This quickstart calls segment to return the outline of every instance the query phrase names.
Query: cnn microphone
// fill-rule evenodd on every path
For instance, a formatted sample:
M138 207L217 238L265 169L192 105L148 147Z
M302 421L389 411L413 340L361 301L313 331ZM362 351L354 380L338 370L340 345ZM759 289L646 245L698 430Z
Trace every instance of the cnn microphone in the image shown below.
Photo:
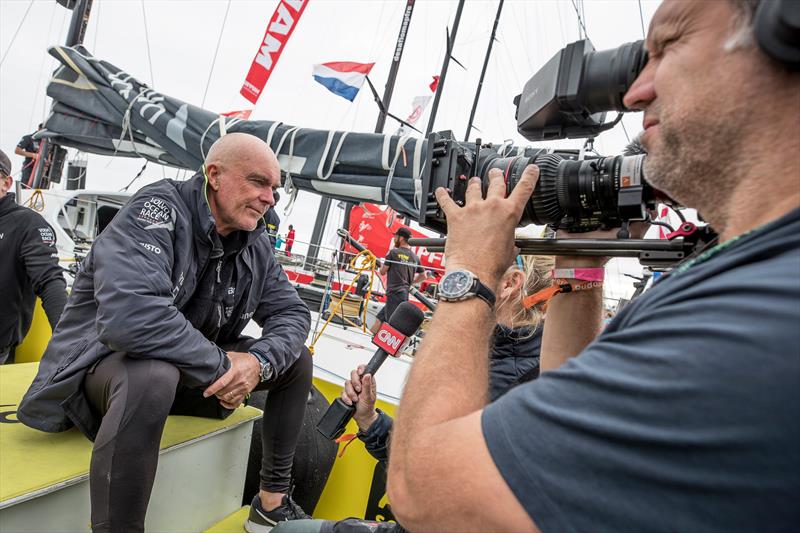
M402 349L407 339L413 336L422 323L424 316L421 310L409 302L402 302L395 310L387 322L382 323L381 327L371 341L379 348L367 364L363 374L369 374L374 375L389 355L397 356ZM355 405L348 405L340 398L336 398L330 406L315 428L328 439L333 440L342 435L347 424L355 412Z
M366 249L363 245L353 238L347 230L341 228L336 231L338 235L359 252L365 251ZM413 285L409 287L409 292L431 311L435 311L436 305ZM380 260L378 260L378 264L380 267Z

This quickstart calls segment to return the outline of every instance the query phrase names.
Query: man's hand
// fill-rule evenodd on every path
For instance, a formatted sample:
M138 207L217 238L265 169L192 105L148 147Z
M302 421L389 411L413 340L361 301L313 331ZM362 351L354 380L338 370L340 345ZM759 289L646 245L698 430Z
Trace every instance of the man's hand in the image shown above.
M377 397L376 390L376 384L372 375L368 374L361 376L365 369L365 365L358 365L356 370L351 371L351 375L350 379L346 381L341 396L342 401L349 405L356 405L356 411L353 417L361 431L367 431L371 425L378 417L375 407Z
M514 190L505 198L506 188L502 172L498 169L492 169L489 173L489 183L486 198L482 199L481 182L477 177L472 178L467 188L464 207L459 207L444 188L436 189L436 197L447 219L447 236L445 252L447 269L465 268L473 272L488 286L494 289L505 271L513 261L516 251L514 244L514 230L519 222L525 205L529 199L539 176L539 168L528 164Z
M215 394L224 408L235 409L243 402L245 397L260 383L260 365L256 357L249 353L237 352L228 352L227 355L231 362L231 368L216 381L209 386L203 393L205 398Z

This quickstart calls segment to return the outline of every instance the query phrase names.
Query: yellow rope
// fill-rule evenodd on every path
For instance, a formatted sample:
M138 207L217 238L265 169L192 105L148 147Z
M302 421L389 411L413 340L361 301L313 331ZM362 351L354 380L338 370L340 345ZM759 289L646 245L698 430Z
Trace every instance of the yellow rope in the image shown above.
M30 208L38 212L44 211L45 205L45 201L41 189L36 189L28 200L25 205Z
M368 306L371 296L371 292L378 260L376 256L368 250L364 250L353 257L348 265L357 272L352 281L345 290L342 291L342 295L329 313L329 316L321 328L317 333L308 348L312 355L314 354L314 347L326 328L334 317L362 273L368 270L370 271L370 281L368 287L367 293L364 297L364 304L361 311L362 332L367 332L366 322ZM358 326L350 321L342 313L342 318L353 326Z

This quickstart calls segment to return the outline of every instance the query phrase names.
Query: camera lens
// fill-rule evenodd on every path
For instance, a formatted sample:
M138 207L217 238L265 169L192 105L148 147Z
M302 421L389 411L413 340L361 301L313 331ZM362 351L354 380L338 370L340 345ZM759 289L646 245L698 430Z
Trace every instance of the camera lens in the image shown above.
M566 159L556 154L540 154L535 156L501 157L496 154L483 157L479 164L480 175L485 189L488 183L488 173L491 168L501 169L509 193L514 189L527 165L535 164L539 167L540 175L532 196L525 208L520 224L555 225L574 232L591 231L602 228L619 227L623 219L644 219L646 204L652 199L652 190L644 183L643 167L645 155L607 157L578 161Z
M643 40L627 43L615 49L589 52L584 56L583 99L584 108L591 114L607 111L624 111L623 97L646 64L648 57Z

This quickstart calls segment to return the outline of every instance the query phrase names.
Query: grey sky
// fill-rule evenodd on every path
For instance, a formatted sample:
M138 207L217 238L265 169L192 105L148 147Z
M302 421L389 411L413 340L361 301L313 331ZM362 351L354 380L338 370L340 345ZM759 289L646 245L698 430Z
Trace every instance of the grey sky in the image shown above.
M204 108L222 112L252 107L238 93L277 1L222 0L95 0L85 44L92 53L123 68L158 91L200 106L225 12L229 10ZM311 0L251 117L316 128L373 131L378 111L366 86L353 104L328 92L311 78L312 64L333 61L376 62L370 78L382 94L405 0ZM512 100L530 76L567 43L579 39L579 25L573 1L510 1L506 2L475 122L484 141L514 140L519 144L529 144L516 133ZM71 12L51 0L0 0L0 54L7 54L0 68L0 145L18 169L22 159L12 154L17 141L45 117L50 103L43 92L56 61L46 55L46 46L63 43ZM467 1L453 54L467 70L451 62L435 129L453 129L458 137L463 136L497 5L495 1ZM417 0L391 109L395 115L407 116L413 96L427 94L432 75L438 74L444 52L445 26L452 26L457 1ZM640 4L635 0L584 0L585 27L596 48L603 49L642 38ZM89 157L88 187L117 190L125 185L139 170L143 161ZM283 219L296 225L299 240L308 240L319 197L302 193L292 213ZM627 141L621 126L599 137L595 147L603 154L619 153ZM177 170L150 164L135 188L166 176L175 178ZM631 137L641 130L641 114L628 114L623 121ZM659 2L648 0L640 2L645 29ZM29 8L28 14L10 49L11 38ZM564 141L547 145L580 146L582 141ZM624 262L623 270L638 272L636 263ZM392 132L397 127L390 118L385 131ZM427 124L427 114L419 122Z

